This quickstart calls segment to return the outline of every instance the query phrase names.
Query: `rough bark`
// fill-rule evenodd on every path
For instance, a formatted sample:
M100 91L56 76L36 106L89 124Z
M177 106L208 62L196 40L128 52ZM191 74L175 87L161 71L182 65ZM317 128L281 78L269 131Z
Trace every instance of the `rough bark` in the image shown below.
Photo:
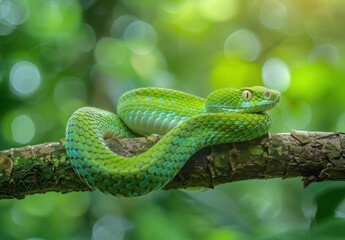
M223 144L205 148L194 155L186 164L175 178L163 188L166 190L171 189L181 189L197 187L213 188L217 185L229 182L250 179L260 179L302 177L305 186L314 181L337 180L345 180L345 133L309 132L293 131L289 133L284 133L265 136L259 139L240 143ZM64 147L64 140L58 142L47 143L15 149L0 151L0 199L23 198L27 195L52 191L64 193L76 191L93 191L90 187L79 179L72 169L67 158ZM118 140L113 139L108 141L109 146L116 152L123 155L130 156L144 151L158 141L160 137L144 137L142 138Z

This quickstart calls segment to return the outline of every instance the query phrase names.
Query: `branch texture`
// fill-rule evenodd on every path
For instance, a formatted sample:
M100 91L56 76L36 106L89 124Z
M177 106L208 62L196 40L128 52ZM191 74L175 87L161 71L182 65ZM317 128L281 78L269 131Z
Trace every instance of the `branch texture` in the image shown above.
M186 164L172 181L166 185L163 189L182 189L196 187L213 188L217 185L229 182L250 179L260 179L302 177L305 186L314 181L345 180L345 133L309 132L293 131L289 133L285 133L270 135L248 142L225 144L208 147L195 154ZM75 174L67 158L64 147L64 139L59 142L47 143L15 149L0 151L0 199L23 198L28 195L53 191L64 193L78 191L92 191L92 189ZM129 156L141 153L157 142L160 137L146 137L120 140L112 139L108 140L109 147L119 154Z

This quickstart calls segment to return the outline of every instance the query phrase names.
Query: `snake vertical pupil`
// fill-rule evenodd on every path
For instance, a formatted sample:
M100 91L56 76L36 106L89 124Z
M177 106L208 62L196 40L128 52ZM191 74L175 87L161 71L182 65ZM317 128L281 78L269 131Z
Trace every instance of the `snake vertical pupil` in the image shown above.
M252 96L252 92L248 90L244 90L242 93L242 99L245 101L250 101L251 100L253 95Z

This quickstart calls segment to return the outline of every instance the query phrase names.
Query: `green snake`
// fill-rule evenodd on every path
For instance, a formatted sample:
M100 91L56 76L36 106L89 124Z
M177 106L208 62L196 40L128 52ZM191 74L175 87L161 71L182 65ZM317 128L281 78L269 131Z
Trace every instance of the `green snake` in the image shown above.
M211 93L206 99L175 90L159 88L141 88L127 92L120 97L117 107L118 115L104 110L90 107L84 107L75 111L68 121L66 129L66 149L67 155L76 173L93 188L97 188L106 193L121 197L133 197L140 196L161 188L171 180L179 171L190 157L200 149L210 145L251 140L268 133L271 125L271 117L265 111L275 106L279 101L281 95L278 91L258 86L238 89L232 88L221 89ZM107 147L104 138L114 137L121 138L127 138L152 134L164 135L155 145L142 154L131 157L125 157L116 154Z

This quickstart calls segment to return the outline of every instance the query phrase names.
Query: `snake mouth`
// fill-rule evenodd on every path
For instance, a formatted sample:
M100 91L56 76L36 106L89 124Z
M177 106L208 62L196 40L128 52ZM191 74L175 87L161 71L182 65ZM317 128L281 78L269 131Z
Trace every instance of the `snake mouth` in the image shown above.
M254 105L242 106L238 108L230 108L227 106L217 106L217 112L240 113L263 113L268 110L272 109L280 100L278 96L274 101L263 100L260 105Z
M280 98L281 97L277 97L272 103L272 101L266 102L260 105L244 108L239 109L238 112L242 112L259 113L263 113L275 107L278 102L279 104Z

